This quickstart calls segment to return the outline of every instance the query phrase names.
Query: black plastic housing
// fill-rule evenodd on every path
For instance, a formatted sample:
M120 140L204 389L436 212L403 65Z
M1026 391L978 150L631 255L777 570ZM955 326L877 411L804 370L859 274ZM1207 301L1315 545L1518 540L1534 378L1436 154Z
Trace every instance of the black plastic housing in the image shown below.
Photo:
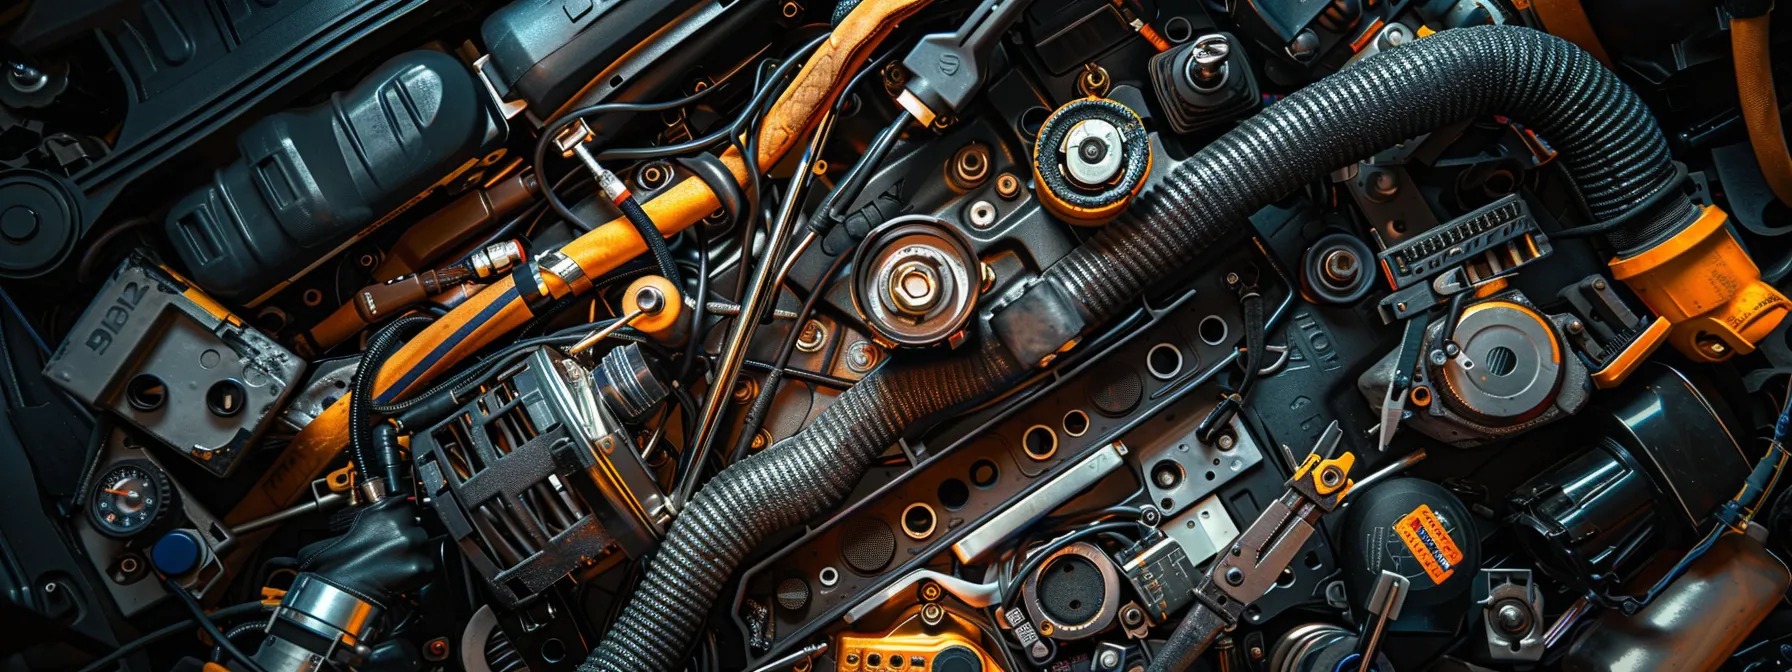
M698 0L518 0L492 13L484 22L481 33L490 55L489 70L502 96L524 100L541 117L553 112L586 86L593 77L694 4Z
M411 51L387 61L352 88L317 106L273 114L248 127L238 138L239 159L215 172L211 182L177 202L166 219L166 234L195 282L219 299L255 305L343 247L479 165L505 138L505 125L471 70L451 55L433 51Z

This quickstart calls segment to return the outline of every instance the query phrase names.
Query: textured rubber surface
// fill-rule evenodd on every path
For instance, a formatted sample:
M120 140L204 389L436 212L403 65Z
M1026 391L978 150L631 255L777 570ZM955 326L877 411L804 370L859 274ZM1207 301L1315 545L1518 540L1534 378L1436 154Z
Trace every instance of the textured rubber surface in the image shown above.
M1044 277L1080 300L1091 325L1103 322L1129 303L1146 285L1173 272L1206 247L1244 225L1254 211L1295 191L1302 185L1396 143L1465 119L1501 114L1528 125L1556 149L1597 222L1611 220L1671 181L1674 175L1665 138L1642 101L1594 58L1566 40L1528 29L1503 25L1452 29L1383 52L1302 89L1271 106L1172 169L1162 183L1146 190L1129 210L1094 238L1049 269ZM1632 227L1608 235L1615 247L1626 249L1639 239ZM1666 202L1683 209L1691 206L1681 197Z
M986 335L975 340L983 346L944 354L919 352L894 359L853 386L803 431L723 471L702 487L688 507L677 517L626 608L595 651L580 668L581 672L679 669L717 594L747 553L769 534L801 523L836 506L850 492L875 456L896 442L906 428L1003 389L1023 374Z

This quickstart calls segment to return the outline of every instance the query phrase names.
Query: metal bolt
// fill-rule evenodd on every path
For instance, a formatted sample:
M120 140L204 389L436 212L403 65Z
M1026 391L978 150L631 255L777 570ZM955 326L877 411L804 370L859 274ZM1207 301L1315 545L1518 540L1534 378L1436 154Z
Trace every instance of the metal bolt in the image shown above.
M1568 331L1572 334L1580 334L1584 329L1584 325L1578 320L1572 320L1567 326Z
M1223 34L1210 34L1197 39L1190 49L1191 55L1184 67L1184 75L1189 84L1200 90L1211 90L1223 84L1226 76L1226 64L1230 50L1230 43Z
M1591 286L1597 291L1605 291L1607 288L1607 283L1602 279L1595 279Z
M1398 178L1391 170L1375 170L1368 177L1366 183L1368 195L1373 202L1386 202L1392 199L1398 194L1400 186Z
M1120 662L1118 653L1112 650L1104 650L1099 657L1099 664L1101 668L1111 669L1117 666Z
M938 584L931 582L927 582L923 587L921 591L921 596L923 600L932 601L940 599L944 593Z
M818 320L811 319L804 324L799 334L796 344L797 350L806 353L814 353L819 351L825 346L828 335L826 327Z
M637 304L642 311L648 314L658 314L665 306L665 297L660 290L654 287L648 286L637 291L635 298Z
M849 347L847 355L847 368L856 373L864 373L870 371L880 362L882 355L881 350L873 343L866 341L859 341Z
M1165 489L1171 488L1176 485L1177 479L1175 472L1170 469L1159 469L1154 474L1154 479L1158 486Z
M1144 622L1144 615L1141 609L1132 605L1128 605L1121 613L1122 623L1128 627L1136 627Z
M1223 451L1230 451L1235 447L1236 441L1235 437L1230 434L1221 434L1217 440L1217 447Z
M1507 633L1516 634L1522 633L1530 629L1530 616L1527 609L1516 603L1508 601L1500 605L1496 611L1496 623L1501 630Z
M1037 627L1039 634L1043 636L1051 636L1055 630L1055 626L1049 621L1041 621Z
M973 143L961 148L954 156L952 162L953 178L956 186L967 190L983 183L988 176L990 168L989 148L979 143Z
M891 276L890 294L898 311L913 315L923 315L938 303L940 293L938 285L939 280L933 267L918 261L909 261L900 265Z
M1301 31L1285 48L1286 53L1292 58L1303 63L1310 61L1316 57L1320 44L1320 40L1317 34L1309 28Z
M928 625L937 625L943 620L944 610L938 603L929 603L924 605L921 611L921 620Z
M750 445L751 450L756 451L764 449L770 442L770 437L768 432L764 428L757 430Z
M1249 649L1250 658L1257 659L1261 659L1264 655L1263 649L1258 646L1254 646Z
M1229 567L1225 574L1225 578L1228 583L1234 586L1239 586L1244 583L1245 577L1241 569L1237 567Z
M48 76L41 71L31 66L21 63L13 62L8 64L8 76L15 88L22 92L29 93L42 89L48 81Z

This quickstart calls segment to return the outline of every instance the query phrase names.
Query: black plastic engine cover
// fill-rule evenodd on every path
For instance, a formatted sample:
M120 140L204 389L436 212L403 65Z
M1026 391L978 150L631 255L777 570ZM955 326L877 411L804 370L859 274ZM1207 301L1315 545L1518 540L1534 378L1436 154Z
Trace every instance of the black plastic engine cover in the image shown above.
M697 0L518 0L489 15L482 27L482 36L490 55L494 84L528 103L529 108L544 118L572 98L590 79L693 4Z
M452 56L436 51L415 51L399 55L373 71L353 89L334 95L326 104L270 115L245 130L238 139L239 159L216 172L209 184L183 198L169 213L165 226L169 242L177 250L193 281L217 298L254 305L365 232L371 231L439 187L450 185L477 165L503 140L505 127L471 70Z

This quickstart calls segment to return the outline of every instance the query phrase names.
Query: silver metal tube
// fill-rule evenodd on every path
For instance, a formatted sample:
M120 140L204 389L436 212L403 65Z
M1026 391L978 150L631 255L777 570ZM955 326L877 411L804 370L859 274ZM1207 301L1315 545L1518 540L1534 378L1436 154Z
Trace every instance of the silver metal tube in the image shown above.
M1355 481L1351 489L1355 491L1361 491L1374 484L1398 474L1413 465L1423 460L1428 456L1424 448L1419 448L1404 457L1361 479Z
M293 518L316 511L332 509L347 503L348 498L342 495L333 493L320 498L250 521L231 529L232 536L238 536L280 523Z
M756 268L738 317L734 320L729 337L725 342L701 411L695 439L690 445L695 451L690 462L692 472L679 484L670 502L673 511L680 511L693 493L698 474L704 464L720 424L721 415L739 373L741 361L770 295L775 300L774 270L780 268L775 257L795 230L803 189L812 180L814 162L818 159L834 120L830 111L824 115L799 162L791 187L769 232L770 236L765 246L767 259Z

